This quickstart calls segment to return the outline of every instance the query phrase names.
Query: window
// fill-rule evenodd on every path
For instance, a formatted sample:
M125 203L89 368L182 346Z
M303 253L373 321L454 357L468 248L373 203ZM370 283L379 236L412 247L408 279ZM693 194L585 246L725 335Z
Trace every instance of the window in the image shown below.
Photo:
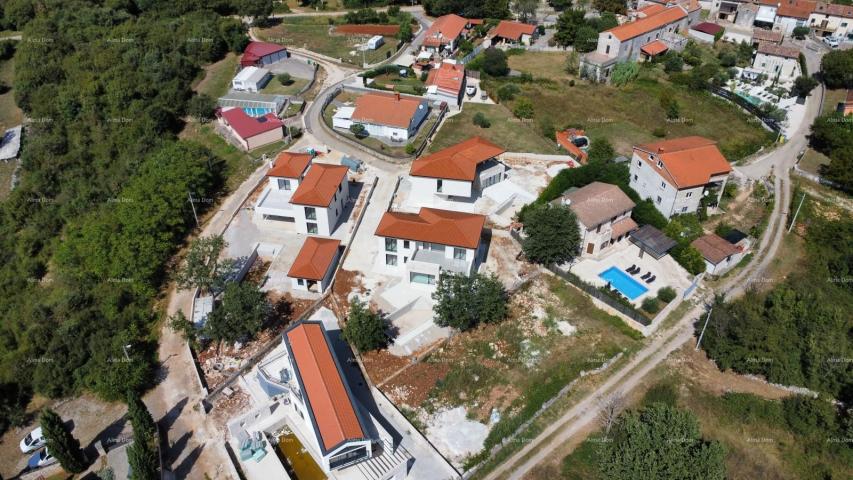
M466 249L462 248L454 248L453 257L454 259L461 260L465 260L466 258Z
M305 282L305 280L303 279L298 279L297 281L298 285L303 286L304 286Z
M338 192L342 192L342 187L343 183L342 183L340 184L339 184L338 188Z
M606 48L606 52L604 53L609 54L610 50L610 45L607 45Z
M662 199L661 198L660 196L657 196L656 201L656 203L660 204Z
M308 220L316 220L317 218L316 213L316 209L313 207L304 207L305 218Z
M640 160L637 161L637 166L640 167L642 167L642 161Z
M638 176L635 174L633 177L633 178L636 182L638 180Z
M386 259L385 261L386 265L392 266L396 266L398 264L397 261L398 260L396 255L386 254Z
M307 233L312 234L317 234L318 232L318 228L316 223L308 223L306 224L307 228Z
M664 181L662 181L661 184L661 189L665 189L666 187L666 185Z
M600 251L602 249L604 249L608 246L608 242L603 242L600 247Z
M279 179L277 180L278 184L278 188L281 190L291 190L290 180L286 179Z
M689 198L692 197L693 192L687 192L685 196L687 197L685 198Z
M436 192L441 193L443 188L443 180L441 179L437 179L436 184Z
M658 168L663 168L663 164L662 161L658 160L657 165Z
M684 206L683 208L682 206L681 213L683 213L687 212L688 207L687 206Z
M408 240L404 240L403 244L403 248L405 249L409 249L410 247L410 241Z
M397 239L391 238L385 238L385 250L388 252L397 252Z
M600 224L598 225L597 225L596 229L596 233L600 233L601 228L601 224Z

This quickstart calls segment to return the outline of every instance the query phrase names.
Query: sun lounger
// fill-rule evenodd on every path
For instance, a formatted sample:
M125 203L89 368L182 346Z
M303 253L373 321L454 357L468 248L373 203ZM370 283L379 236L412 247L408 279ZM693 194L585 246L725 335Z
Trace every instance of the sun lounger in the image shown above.
M632 264L626 271L629 273L633 273L634 269L636 268L636 264Z
M640 277L641 279L645 280L651 276L652 275L651 272L647 272L647 273Z
M656 277L657 276L652 275L652 276L644 281L648 284L650 284L655 281Z

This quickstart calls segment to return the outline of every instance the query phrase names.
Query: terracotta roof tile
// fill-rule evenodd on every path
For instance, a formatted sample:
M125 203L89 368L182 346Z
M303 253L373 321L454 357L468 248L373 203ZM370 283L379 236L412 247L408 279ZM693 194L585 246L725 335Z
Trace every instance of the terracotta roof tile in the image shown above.
M433 243L473 249L478 247L486 217L482 215L422 207L418 214L395 212L385 212L374 234L378 236Z
M611 34L621 41L627 40L661 28L685 18L687 14L683 8L678 5L673 7L669 7L662 11L635 21L623 24L605 31Z
M425 101L405 96L374 93L369 93L358 97L355 103L355 109L352 115L352 121L403 128L408 128L418 108L427 108Z
M716 146L716 142L702 137L690 136L647 144L634 147L634 152L650 166L666 181L677 188L681 189L695 187L707 184L712 176L723 174L731 172L731 166ZM663 169L657 166L658 159L663 163ZM654 155L654 162L651 158L650 154Z
M739 253L740 249L717 235L713 234L707 234L694 240L691 245L699 251L705 259L715 265L718 264L730 256Z
M633 208L635 204L618 186L596 181L578 189L566 193L559 198L561 203L569 201L568 205L585 227L591 228L603 223Z
M294 178L300 178L310 164L313 157L310 153L286 152L281 152L276 158L273 167L268 171L267 176L273 177Z
M801 51L797 48L792 46L778 45L774 43L760 42L757 49L758 53L780 57L798 59Z
M494 36L515 41L519 41L524 34L532 35L537 27L534 25L511 21L506 20L502 20L494 30Z
M303 322L297 324L286 332L286 337L303 391L311 416L317 427L317 437L326 452L346 441L365 439L365 433L354 403L328 341L321 323L317 322Z
M612 225L611 238L617 238L627 233L635 230L638 228L638 224L630 217L626 217L616 222Z
M853 18L853 5L834 4L822 2L817 2L813 12L831 16L835 16L847 18Z
M300 278L319 281L323 279L331 266L337 255L341 240L323 238L308 236L305 240L292 265L288 272L288 277L296 278Z
M641 51L646 54L650 56L656 56L666 52L668 48L667 44L660 40L654 40L646 44L641 47Z
M292 204L326 207L330 205L339 186L346 179L348 169L346 166L314 163L309 170L293 194L290 200Z
M478 165L505 152L504 149L480 137L473 137L460 143L415 160L412 164L409 175L417 176L468 181L474 181L476 174L476 169Z
M439 90L450 92L457 96L460 91L465 79L465 70L463 65L446 62L442 62L438 67L429 71L426 83L427 87L435 85Z
M806 0L786 0L779 3L776 14L779 16L803 19L808 19L810 15L816 8L817 2Z
M461 35L469 21L461 16L453 14L448 14L437 18L427 30L425 34L424 45L431 46L442 46L450 43Z
M284 124L274 115L270 114L260 117L252 117L246 114L242 108L231 108L226 110L221 110L221 116L232 129L243 139L247 139L265 132L281 128Z
M775 31L758 28L754 28L753 31L753 40L758 42L762 42L781 43L784 37L783 33L779 31Z
M586 163L588 156L588 154L575 145L571 140L573 136L585 136L585 130L568 129L563 131L556 131L555 136L557 143L569 152L571 156L581 163Z

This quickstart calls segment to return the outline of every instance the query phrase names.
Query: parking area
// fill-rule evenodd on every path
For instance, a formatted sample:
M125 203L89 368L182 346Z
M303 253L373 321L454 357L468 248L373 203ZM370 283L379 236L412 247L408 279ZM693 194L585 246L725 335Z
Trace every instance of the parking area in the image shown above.
M268 65L264 67L269 69L271 73L275 75L283 73L287 73L296 78L310 80L314 78L315 70L314 66L308 64L304 59L293 57L291 57Z

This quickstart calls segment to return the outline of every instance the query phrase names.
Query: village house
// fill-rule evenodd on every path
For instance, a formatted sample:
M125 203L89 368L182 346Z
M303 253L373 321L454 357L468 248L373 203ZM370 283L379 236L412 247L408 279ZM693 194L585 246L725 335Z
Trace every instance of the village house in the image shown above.
M279 61L288 58L289 54L286 48L281 45L266 42L252 41L245 48L240 60L241 67L246 67L251 66L262 67Z
M635 204L618 186L597 181L580 188L572 188L556 199L552 201L553 204L566 206L573 211L577 218L581 239L582 256L594 255L627 238L631 232L638 228L637 224L631 217L631 212Z
M587 54L582 57L580 65L582 76L601 82L609 81L613 67L620 62L636 61L642 56L649 58L662 54L671 47L667 42L680 42L684 39L677 34L687 29L690 23L687 10L680 5L665 7L654 4L640 10L638 19L599 33L598 43L596 51Z
M505 152L504 149L480 137L473 137L455 145L417 159L412 163L409 174L413 190L431 192L436 195L450 199L454 197L468 199L484 189L505 179L506 166L496 158Z
M776 79L781 83L791 82L802 74L799 58L800 52L796 47L766 43L760 43L753 61L753 69L764 73L771 79Z
M346 206L349 194L348 170L346 166L317 163L312 162L311 155L291 152L282 152L277 158L274 164L267 174L268 182L255 204L255 219L293 224L298 233L328 236L332 234Z
M808 26L814 31L817 36L822 37L831 36L840 39L844 39L853 40L853 5L847 5L833 4L822 2L817 2L814 9L810 14L808 20Z
M491 46L530 46L536 38L536 25L506 20L502 20L497 26L492 33Z
M773 29L780 32L785 36L791 36L795 27L809 26L808 21L811 14L815 9L817 2L809 0L781 0L778 4L778 8L776 8L776 16L773 25Z
M739 263L745 254L745 249L741 246L736 245L731 243L727 240L713 233L701 236L690 244L701 254L705 261L706 265L706 273L714 275L719 275L724 273Z
M363 125L370 136L386 138L391 141L402 142L407 141L416 135L418 129L429 113L428 100L418 97L406 96L398 94L370 93L359 96L355 103L355 107L339 107L333 118L333 127L348 131L353 123Z
M464 38L468 28L471 24L469 20L458 15L452 14L448 14L437 18L426 31L422 45L422 50L433 53L446 54L448 55L457 49L460 40Z
M386 269L404 278L406 282L431 287L435 285L441 273L447 271L468 276L475 272L482 259L484 248L482 237L486 217L482 215L422 207L418 213L385 212L375 232L379 245L379 251Z
M251 66L242 69L232 80L232 89L238 91L257 92L264 88L271 78L270 70Z
M765 43L781 45L785 35L780 31L768 30L760 28L754 28L752 35L752 44L754 48L757 48L760 43Z
M690 37L695 39L700 42L713 44L716 40L718 34L722 35L724 28L717 24L708 22L702 22L695 25L691 26L688 33Z
M288 272L287 276L292 279L292 289L318 293L323 293L330 285L340 254L341 240L309 236L305 240Z
M427 77L425 97L433 101L444 102L448 105L458 108L461 108L464 93L467 82L466 78L464 65L457 64L455 60L445 59L438 67L430 70Z
M219 122L233 137L241 148L247 151L282 140L284 136L283 123L272 113L257 117L250 117L242 108L230 107L221 109L219 116Z
M728 176L732 169L713 141L702 137L692 136L661 141L634 147L630 169L630 186L644 199L651 199L656 207L667 219L677 214L696 212L703 197L710 196L707 206L717 205L725 187Z

